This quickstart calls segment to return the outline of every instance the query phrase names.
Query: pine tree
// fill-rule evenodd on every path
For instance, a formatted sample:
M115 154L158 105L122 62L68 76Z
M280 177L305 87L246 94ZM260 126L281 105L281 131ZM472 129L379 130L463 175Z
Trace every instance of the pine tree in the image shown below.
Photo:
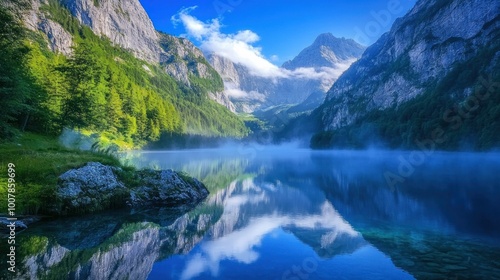
M68 86L68 96L64 103L62 111L63 120L65 125L78 128L102 128L104 119L105 92L106 88L102 76L103 70L94 56L91 48L88 44L80 43L74 50L74 54L67 62L65 66L59 68L61 72L65 75Z
M0 48L3 52L0 56L0 104L2 104L2 110L0 110L0 138L5 138L13 135L15 128L21 119L27 119L29 113L33 108L27 104L32 94L32 92L29 85L31 81L25 70L29 49L22 43L25 36L24 30L20 23L4 8L0 6ZM21 126L25 125L24 122Z

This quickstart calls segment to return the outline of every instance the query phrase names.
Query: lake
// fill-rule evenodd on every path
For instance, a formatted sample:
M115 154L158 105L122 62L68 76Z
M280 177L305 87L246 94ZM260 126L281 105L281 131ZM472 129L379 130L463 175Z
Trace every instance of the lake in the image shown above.
M149 167L184 171L204 182L211 193L206 200L194 208L113 211L77 218L60 219L34 226L20 234L20 278L38 279L43 274L52 279L360 279L495 279L500 273L500 154L449 153L437 152L430 154L390 151L332 151L324 152L285 147L240 146L236 148L132 153L126 154L126 161L139 167Z

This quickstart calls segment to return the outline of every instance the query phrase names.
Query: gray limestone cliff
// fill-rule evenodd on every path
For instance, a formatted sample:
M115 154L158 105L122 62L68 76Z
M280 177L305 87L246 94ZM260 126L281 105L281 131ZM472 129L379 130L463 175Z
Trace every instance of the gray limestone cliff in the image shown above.
M202 52L192 42L187 39L173 36L160 32L160 45L164 51L160 57L160 63L167 73L178 81L189 87L192 87L192 80L201 79L210 84L214 84L213 88L207 89L207 94L209 98L229 109L230 111L235 112L235 107L224 92L220 75L214 69L209 63Z
M135 57L154 64L158 63L162 66L166 73L182 84L191 87L193 79L203 79L211 83L217 84L221 78L205 59L202 52L187 39L175 37L155 30L152 21L138 0L30 0L31 7L23 12L23 20L26 27L33 31L40 31L46 39L48 48L54 52L70 55L74 44L72 35L52 18L51 11L62 8L67 9L71 15L77 19L80 24L87 26L97 35L109 39L113 44L131 52ZM209 98L233 111L234 106L223 92L222 84L217 90L209 90L207 94Z
M105 36L117 45L132 52L137 57L151 62L155 62L159 60L159 54L161 50L158 44L159 38L151 20L138 0L100 0L96 1L92 0L62 0L62 4L69 9L72 15L76 17L79 22L91 28L95 34Z
M498 38L498 31L500 27L500 2L495 0L473 0L469 1L451 0L438 0L424 1L420 0L403 18L397 19L390 31L382 36L378 41L367 49L360 60L353 64L337 81L329 91L320 113L323 130L332 130L349 125L361 118L369 112L398 106L420 95L442 80L455 66L479 55L481 51L494 45ZM487 72L500 62L499 50L489 64L480 66ZM446 93L461 96L465 95L472 90L465 88L458 92Z

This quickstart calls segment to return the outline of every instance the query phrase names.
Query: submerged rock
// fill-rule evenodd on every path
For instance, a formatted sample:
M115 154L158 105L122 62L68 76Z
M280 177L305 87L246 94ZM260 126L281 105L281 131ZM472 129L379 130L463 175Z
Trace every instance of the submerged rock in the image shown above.
M208 190L201 182L193 178L171 170L156 171L152 170L144 170L133 172L127 175L134 182L134 186L127 186L120 180L118 175L126 171L96 162L91 162L83 167L67 171L59 177L56 193L57 204L54 208L54 214L61 215L93 212L115 207L129 206L133 207L148 206L177 206L199 202L208 195Z
M13 223L15 225L14 229L16 232L21 231L25 229L32 223L38 222L40 219L40 217L34 216L18 216L16 221L9 220L9 217L0 217L0 236L4 236L9 234L11 229L9 226Z

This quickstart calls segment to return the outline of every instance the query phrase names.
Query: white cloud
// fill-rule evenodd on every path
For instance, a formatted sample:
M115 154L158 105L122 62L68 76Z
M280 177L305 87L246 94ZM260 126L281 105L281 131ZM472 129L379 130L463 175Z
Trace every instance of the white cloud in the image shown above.
M238 100L251 100L264 101L266 97L265 96L265 95L256 91L249 91L251 92L244 91L237 87L234 83L226 82L224 86L225 86L225 91L224 91L230 98Z
M259 36L250 30L246 30L240 31L235 34L224 34L220 32L221 25L217 19L214 19L209 22L203 22L190 15L190 12L197 7L190 7L182 10L171 18L174 24L182 23L187 32L187 36L191 37L200 42L200 46L205 52L214 53L229 59L235 63L240 64L246 67L252 75L263 77L277 78L278 77L286 77L280 68L265 59L261 52L261 48L251 45L259 40Z
M256 218L249 219L248 223L237 228L231 228L230 223L243 213L242 209L247 205L258 205L262 202L270 200L270 191L263 189L251 179L247 179L242 189L250 189L259 194L233 192L224 201L224 212L213 228L219 228L222 224L226 233L205 241L201 244L199 252L188 258L186 265L181 275L181 279L188 280L199 276L204 272L210 272L213 278L219 276L219 267L221 262L227 260L235 261L246 264L251 264L259 259L260 254L257 248L261 246L263 238L277 229L291 227L321 233L320 242L322 248L335 248L338 236L343 236L357 241L362 240L362 236L340 215L330 202L324 201L320 206L320 211L301 215L286 215L275 212L260 215Z
M259 77L269 78L272 82L276 82L276 79L308 79L321 81L323 89L327 90L333 83L351 64L354 60L344 64L333 67L323 67L318 69L312 68L300 68L293 70L289 70L278 67L264 57L261 51L261 48L254 45L260 39L257 33L250 30L243 30L233 34L225 34L221 32L221 24L217 18L207 22L203 22L189 14L197 7L195 6L182 10L171 18L174 25L182 24L188 34L185 35L198 41L202 50L207 53L213 53L231 60L234 64L239 64L247 68L250 74ZM257 91L246 92L236 87L226 85L226 93L231 97L239 99L264 100L265 96ZM279 59L277 55L271 55L270 61L278 61Z

